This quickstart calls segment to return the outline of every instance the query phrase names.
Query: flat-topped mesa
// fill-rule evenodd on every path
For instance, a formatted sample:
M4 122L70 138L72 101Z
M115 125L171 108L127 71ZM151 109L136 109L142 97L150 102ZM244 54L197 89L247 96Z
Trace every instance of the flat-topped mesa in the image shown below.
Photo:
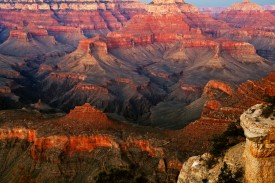
M275 118L275 110L274 106L270 105L263 104L259 104L252 107L243 113L241 117L241 125L244 130L246 138L246 145L244 153L245 160L245 182L250 183L257 183L274 182L275 178Z
M249 12L254 11L263 12L264 10L261 6L255 3L253 3L248 0L244 0L243 2L233 4L233 5L229 7L226 11L238 11Z

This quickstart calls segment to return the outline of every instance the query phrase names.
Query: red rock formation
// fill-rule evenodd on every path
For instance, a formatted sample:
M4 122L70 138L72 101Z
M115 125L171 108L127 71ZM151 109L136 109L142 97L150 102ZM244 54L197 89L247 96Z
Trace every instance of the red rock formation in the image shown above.
M23 118L27 118L30 122L29 125L34 125L36 120L41 120L48 124L42 128L34 130L23 127L2 127L0 129L0 139L5 140L15 138L28 141L32 143L30 153L33 159L45 161L48 158L45 152L52 149L58 150L67 155L79 152L90 152L100 147L110 148L127 152L130 148L137 148L144 152L148 152L149 156L154 157L163 158L166 156L162 148L154 145L155 141L151 141L145 138L138 138L132 135L125 139L120 139L121 137L116 135L116 132L112 132L113 130L120 131L129 130L134 133L136 133L130 125L120 124L111 120L102 112L96 109L89 104L85 104L82 106L78 106L67 115L61 118L48 121L40 118L26 117L30 115L20 112L15 117L10 111L5 114L5 112L0 114L1 117L8 118L12 120L14 124L19 120L18 123L22 123ZM114 135L97 134L98 129L108 131L108 133L114 133ZM82 134L82 130L89 129L89 134ZM52 134L51 130L58 130L59 134ZM62 134L64 130L68 134L72 133L75 135L66 135ZM171 163L168 168L175 168ZM66 127L72 125L72 129ZM36 124L32 127L36 128ZM96 131L96 135L92 133Z
M183 42L183 46L188 48L189 47L215 47L219 45L219 43L215 42L216 41L201 39L202 40L198 39L194 39L190 40L184 40Z
M174 181L178 170L180 170L182 162L178 160L178 155L169 156L175 150L176 144L172 143L172 147L166 147L168 140L164 141L167 138L159 134L160 130L156 133L154 129L149 130L138 127L134 127L123 123L118 123L110 120L110 123L104 127L98 128L99 124L95 124L95 117L103 116L106 120L106 115L87 104L80 106L70 112L66 117L58 118L44 119L21 110L17 111L0 111L0 119L6 119L8 122L1 123L0 134L0 139L3 144L15 141L27 145L23 147L26 155L23 159L35 164L39 162L42 166L50 164L51 168L53 165L63 165L67 158L70 162L70 166L75 167L76 164L82 163L82 157L85 162L89 159L103 164L103 169L110 165L120 168L123 164L123 167L127 167L134 163L137 166L146 167L148 171L155 172L159 175L170 173ZM95 164L96 168L101 172L101 165ZM56 171L47 175L49 177L56 175ZM19 176L23 178L29 175L24 173ZM72 170L66 166L64 170L69 172ZM83 172L78 167L75 172ZM1 147L1 151L6 148L10 147ZM27 123L28 127L21 127ZM88 167L83 171L88 171ZM127 162L123 161L126 157ZM99 153L102 158L98 157ZM94 169L94 165L90 168ZM66 175L67 176L75 176L73 175ZM81 117L85 118L83 121ZM147 163L146 166L143 162Z
M65 118L69 120L73 120L81 122L82 121L87 121L87 120L91 122L95 122L100 124L101 123L110 123L111 122L108 118L103 112L99 110L87 103L82 106L77 106L72 110L69 113Z
M3 27L14 29L19 29L19 30L27 28L29 29L31 24L33 34L39 35L44 34L40 29L47 29L50 35L54 35L62 33L67 33L65 34L73 33L77 36L81 35L83 31L85 35L89 37L99 34L106 34L110 31L118 30L129 18L144 11L143 4L136 1L103 2L99 3L94 1L85 2L85 3L76 1L68 3L63 3L54 1L49 4L48 2L41 2L37 4L33 2L15 2L7 1L1 4L0 17L0 22ZM50 11L55 10L57 11Z
M46 137L38 137L36 130L32 130L24 128L14 128L10 130L8 129L0 129L0 139L6 139L17 138L23 140L27 140L33 143L32 147L30 150L31 155L33 159L41 160L45 160L47 158L42 154L46 151L53 148L61 150L64 154L70 154L78 152L90 152L97 148L102 147L113 148L117 149L121 148L122 150L126 151L130 148L138 148L142 151L148 152L152 157L163 157L165 152L160 148L153 147L149 141L145 140L134 139L127 141L123 142L119 141L116 137L108 135L72 136L55 135ZM169 167L171 168L175 168L175 165L170 164ZM83 115L85 112L89 112L84 110Z
M181 16L177 15L160 15L156 16L144 15L139 15L130 20L125 27L120 30L116 32L109 33L107 38L107 42L108 48L125 47L131 47L137 45L144 45L151 44L155 42L164 43L169 43L174 42L177 40L181 40L185 38L190 38L193 36L198 37L202 37L201 33L194 29L190 29L189 25L184 22Z
M263 103L266 95L275 96L275 74L274 72L266 77L258 81L248 81L243 83L236 88L238 89L234 89L230 86L224 83L215 81L210 81L206 86L204 90L204 94L208 95L208 100L205 104L201 115L201 119L191 123L183 129L178 131L178 138L187 140L187 143L183 147L192 150L190 149L199 148L197 149L209 147L209 140L213 135L217 135L223 133L231 122L237 121L242 113L248 108L254 105L259 103Z
M96 148L101 147L118 148L118 145L113 138L114 137L108 136L99 135L96 135L92 136L74 136L70 137L64 136L52 136L39 138L35 139L34 144L31 150L31 154L34 159L36 159L47 158L39 155L49 149L56 148L61 149L63 153L67 154L71 154L77 152L90 152L94 150Z
M232 95L233 91L233 89L231 87L224 83L219 81L215 81L211 80L211 82L210 80L204 88L204 94L207 94L208 96L212 96L212 93L213 89L217 89L227 94L228 95Z
M8 22L7 27L12 28L21 28L24 26L28 26L28 25L33 23L34 24L38 27L39 26L43 26L41 27L53 25L58 25L58 22L52 17L54 17L53 12L49 11L45 11L41 12L37 11L26 11L20 12L22 11L5 10L1 9L0 14L0 20L5 27ZM11 15L12 13L12 17Z
M211 35L211 37L215 37L218 36L217 33L218 30L222 30L227 29L230 27L226 22L215 19L209 15L208 14L198 13L184 13L183 17L185 21L186 22L192 27L196 28L200 28L207 36Z
M121 148L125 150L126 150L132 147L136 147L141 149L143 151L147 152L153 157L163 157L164 153L162 148L158 148L152 147L152 146L149 141L145 140L134 139L130 139L130 140L123 144L122 144Z
M220 109L221 106L219 102L215 100L211 100L207 101L207 102L204 107L209 109L210 110L214 110L215 111L219 109Z
M84 39L80 40L77 51L83 50L84 51L87 53L91 53L95 51L96 52L104 54L107 54L108 50L107 51L107 46L106 39L104 37L100 36L96 36L96 37L88 39Z

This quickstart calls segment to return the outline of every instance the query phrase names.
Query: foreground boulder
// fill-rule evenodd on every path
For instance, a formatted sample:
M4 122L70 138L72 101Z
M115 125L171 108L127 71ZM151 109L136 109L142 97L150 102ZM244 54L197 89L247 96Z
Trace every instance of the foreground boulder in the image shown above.
M241 124L244 130L246 138L246 144L244 153L245 161L245 182L250 183L270 183L275 181L275 123L274 114L275 116L274 106L262 105L255 105L244 113L241 117Z

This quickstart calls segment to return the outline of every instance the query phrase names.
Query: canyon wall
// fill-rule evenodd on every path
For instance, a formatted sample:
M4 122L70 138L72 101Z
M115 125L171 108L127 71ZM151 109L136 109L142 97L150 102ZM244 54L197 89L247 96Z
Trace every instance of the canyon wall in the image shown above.
M126 170L131 171L134 175L138 172L137 177L141 173L142 177L153 182L160 181L162 182L169 181L175 182L181 163L178 156L173 153L177 143L167 143L167 138L162 135L164 131L158 132L151 128L146 128L136 127L110 119L106 114L93 107L89 103L84 105L75 107L67 116L51 118L43 117L33 113L31 109L18 110L0 111L0 118L1 123L0 132L0 152L3 156L0 157L1 167L0 179L2 183L6 180L12 180L16 181L23 180L43 182L44 181L67 181L69 180L89 182L96 182L96 177L102 172L115 168L119 170ZM182 157L183 152L179 151Z

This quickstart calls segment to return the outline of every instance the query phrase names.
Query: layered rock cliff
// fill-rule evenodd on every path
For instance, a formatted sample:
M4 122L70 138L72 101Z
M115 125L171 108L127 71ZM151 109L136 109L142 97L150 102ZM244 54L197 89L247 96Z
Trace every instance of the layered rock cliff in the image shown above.
M88 11L95 10L111 10L117 8L118 6L122 8L128 9L137 8L137 9L141 8L144 4L139 2L136 0L124 0L116 1L110 0L106 1L90 0L82 2L81 2L77 0L72 0L66 1L68 0L60 1L53 1L45 0L36 2L31 0L22 0L18 1L15 3L11 1L7 0L7 1L2 2L1 9L14 10L28 10L32 11L47 10L52 10L56 11L61 10L76 10L85 11L90 10Z
M28 40L33 35L37 35L38 39L43 31L43 37L50 36L55 36L50 38L53 42L57 42L75 47L78 45L79 40L84 38L84 36L88 37L92 37L98 34L106 35L108 32L120 29L126 21L136 14L143 13L145 4L137 1L87 1L83 2L75 1L44 1L40 2L28 1L19 1L15 3L10 1L1 2L0 17L0 23L2 28L10 34L10 37L14 37L13 35L21 33L21 38L24 34L28 35ZM2 42L6 41L11 42L4 36ZM37 42L32 45L29 47L36 47ZM47 47L54 47L54 45L47 45ZM16 45L20 43L12 43ZM47 50L46 46L45 48L40 48ZM7 48L4 52L8 52ZM22 49L22 46L17 46Z
M274 96L274 87L274 73L264 79L257 81L248 81L244 83L237 87L231 86L225 83L221 83L217 81L210 81L204 89L204 93L203 97L206 97L202 110L200 119L187 125L185 128L181 129L178 138L185 139L187 138L190 139L186 145L185 143L186 148L190 147L190 150L195 147L199 148L204 149L208 148L210 144L209 137L220 134L226 130L229 124L233 122L238 121L242 113L246 110L252 106L256 104L263 103L266 96ZM195 131L200 133L192 133Z
M178 178L178 183L199 182L246 182L250 183L259 182L274 182L275 179L274 174L275 167L274 166L274 113L274 101L271 100L272 104L258 104L250 108L243 113L240 118L240 122L246 137L246 142L243 142L229 149L224 149L225 153L224 155L218 157L207 153L200 156L195 156L188 159L183 165ZM225 138L221 136L218 138ZM274 94L272 94L273 98Z
M96 182L97 178L101 172L108 171L113 168L120 170L125 170L132 171L134 176L142 176L143 179L154 182L161 181L170 181L175 182L177 174L180 168L180 159L185 156L182 150L175 152L176 142L168 141L169 137L164 135L165 131L156 133L155 129L135 127L122 123L114 121L109 118L103 113L86 103L84 106L78 106L64 117L54 118L46 118L31 110L1 111L0 117L1 121L0 134L0 151L2 155L0 159L3 166L1 166L1 181L11 180L46 181L50 180L59 181L89 181Z

